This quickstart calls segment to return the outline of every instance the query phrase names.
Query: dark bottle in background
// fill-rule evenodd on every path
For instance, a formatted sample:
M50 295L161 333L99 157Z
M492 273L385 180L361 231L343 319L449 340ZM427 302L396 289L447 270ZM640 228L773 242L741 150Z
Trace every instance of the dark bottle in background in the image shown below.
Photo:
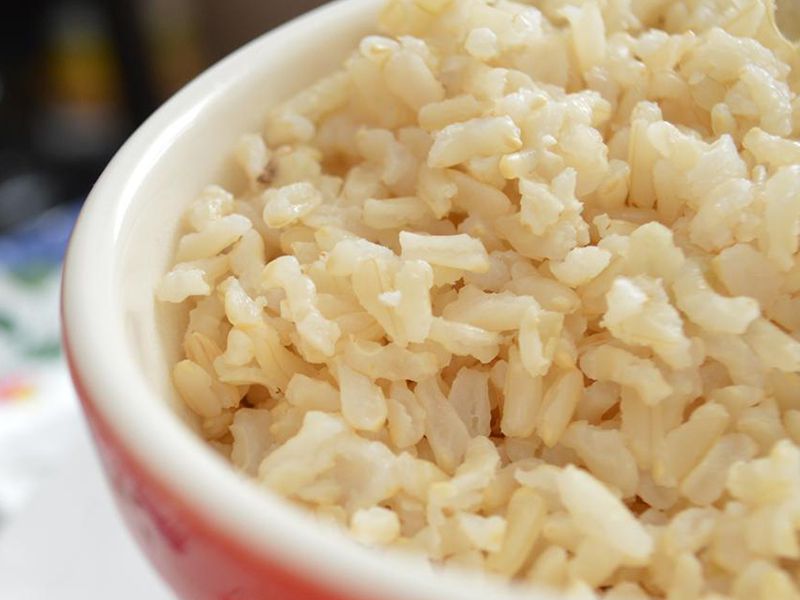
M0 78L4 92L0 98L0 230L10 228L57 204L76 198L86 191L86 182L96 177L104 162L119 144L129 128L120 90L121 70L117 59L108 15L99 4L78 1L48 2L34 1L10 4L2 9L0 40Z
M120 144L161 103L210 64L256 36L289 19L322 4L325 0L295 0L291 3L266 0L54 0L29 0L0 3L0 236L54 206L82 200Z

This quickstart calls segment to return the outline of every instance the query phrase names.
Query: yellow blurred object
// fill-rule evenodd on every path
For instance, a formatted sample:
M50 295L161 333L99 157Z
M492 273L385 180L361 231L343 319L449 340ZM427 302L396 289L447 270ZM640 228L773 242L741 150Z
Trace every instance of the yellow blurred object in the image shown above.
M34 122L34 142L43 155L60 162L101 161L112 152L121 140L125 130L125 120L121 70L106 13L94 6L75 1L59 4L47 15L43 56L43 72L45 76L42 89L42 107Z
M98 15L87 11L79 5L67 5L54 16L51 25L51 33L45 59L48 78L47 94L51 103L60 104L84 104L103 105L117 103L121 98L120 81L120 69L117 63L110 40Z

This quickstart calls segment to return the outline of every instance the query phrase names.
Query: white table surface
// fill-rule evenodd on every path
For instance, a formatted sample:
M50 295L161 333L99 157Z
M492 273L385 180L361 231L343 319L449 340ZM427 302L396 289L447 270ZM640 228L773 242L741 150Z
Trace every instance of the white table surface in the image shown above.
M84 423L81 416L75 428L75 434L63 462L53 475L39 487L31 501L0 531L0 600L177 600L148 563L125 528L113 503Z

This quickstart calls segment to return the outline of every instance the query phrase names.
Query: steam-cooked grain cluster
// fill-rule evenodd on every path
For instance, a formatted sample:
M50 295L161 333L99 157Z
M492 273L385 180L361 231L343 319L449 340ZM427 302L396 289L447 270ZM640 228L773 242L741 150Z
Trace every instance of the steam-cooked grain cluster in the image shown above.
M800 141L797 52L776 33L769 6L756 0L736 2L631 0L543 1L533 6L505 0L390 0L381 16L382 35L366 37L342 68L272 111L262 135L246 135L234 152L248 183L234 194L212 185L192 204L173 268L157 291L164 301L185 302L189 315L182 360L174 367L174 386L199 419L203 434L243 472L368 544L422 552L441 565L464 565L562 590L571 597L772 600L798 597L800 505Z

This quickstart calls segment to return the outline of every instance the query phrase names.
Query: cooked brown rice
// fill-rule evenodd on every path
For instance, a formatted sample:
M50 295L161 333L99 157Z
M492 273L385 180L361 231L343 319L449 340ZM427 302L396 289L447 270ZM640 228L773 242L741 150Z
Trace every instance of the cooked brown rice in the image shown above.
M208 440L242 472L368 544L422 553L438 564L484 569L501 577L557 588L575 597L770 600L800 597L800 114L798 52L777 33L770 4L757 0L727 3L710 0L542 0L529 4L505 0L390 0L380 16L380 34L364 38L341 69L275 109L261 134L245 135L233 152L247 182L233 193L211 185L191 206L173 267L156 291L160 300L185 304L189 313L183 359L174 368L174 383Z

